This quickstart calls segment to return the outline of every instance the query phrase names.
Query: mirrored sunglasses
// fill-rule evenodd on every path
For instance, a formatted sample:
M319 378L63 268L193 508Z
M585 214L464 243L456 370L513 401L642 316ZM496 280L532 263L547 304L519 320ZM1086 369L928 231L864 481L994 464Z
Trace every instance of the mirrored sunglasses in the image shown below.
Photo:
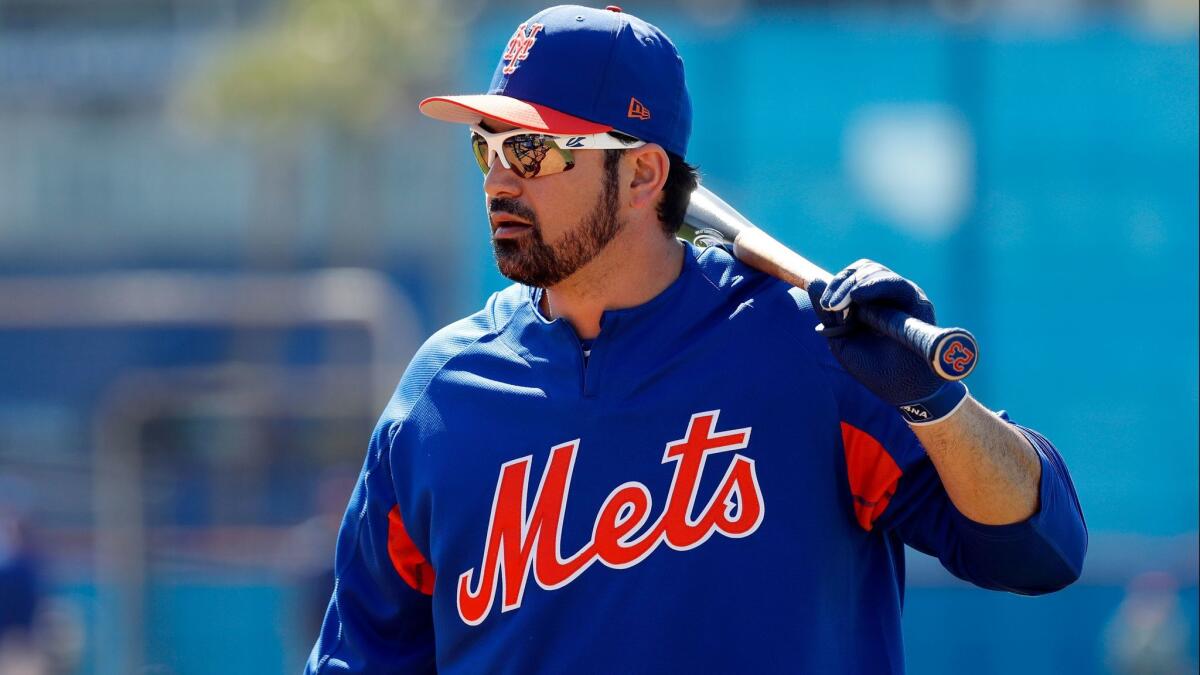
M587 149L622 149L640 147L646 143L637 139L623 140L606 132L586 135L556 135L536 133L521 129L492 133L477 125L471 125L471 141L473 153L481 171L486 175L494 158L498 157L503 167L510 169L523 178L530 178L558 173L569 170L575 166L573 151Z

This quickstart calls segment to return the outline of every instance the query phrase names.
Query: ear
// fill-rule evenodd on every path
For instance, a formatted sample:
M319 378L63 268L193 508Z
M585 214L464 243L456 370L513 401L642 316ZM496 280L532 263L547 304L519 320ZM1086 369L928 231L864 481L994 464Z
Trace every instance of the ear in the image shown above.
M633 173L628 184L629 192L629 205L635 208L655 207L666 182L669 170L669 159L662 147L656 144L649 144L625 151L626 164L632 166Z

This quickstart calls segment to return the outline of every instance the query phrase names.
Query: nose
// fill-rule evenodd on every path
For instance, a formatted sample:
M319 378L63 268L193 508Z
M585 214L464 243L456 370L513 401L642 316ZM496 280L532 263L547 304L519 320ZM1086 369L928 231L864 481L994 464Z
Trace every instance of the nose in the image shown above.
M521 193L521 180L512 169L505 168L497 158L493 157L484 181L485 194L490 198L505 197L515 197Z

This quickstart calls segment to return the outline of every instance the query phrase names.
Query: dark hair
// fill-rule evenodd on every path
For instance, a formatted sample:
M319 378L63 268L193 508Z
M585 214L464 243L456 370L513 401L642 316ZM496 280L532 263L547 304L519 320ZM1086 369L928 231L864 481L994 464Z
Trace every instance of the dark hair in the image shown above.
M699 179L697 167L687 163L681 156L668 151L669 168L661 199L657 208L659 220L666 235L675 236L682 226L691 195L698 185ZM626 151L622 149L606 151L606 169L615 172L617 164L615 159ZM609 134L623 141L630 142L637 141L633 136L610 130Z
M658 215L666 233L673 236L678 233L683 224L686 211L692 193L698 186L699 176L697 167L687 163L683 158L673 153L667 152L670 164L667 179L663 189L663 195L658 207Z

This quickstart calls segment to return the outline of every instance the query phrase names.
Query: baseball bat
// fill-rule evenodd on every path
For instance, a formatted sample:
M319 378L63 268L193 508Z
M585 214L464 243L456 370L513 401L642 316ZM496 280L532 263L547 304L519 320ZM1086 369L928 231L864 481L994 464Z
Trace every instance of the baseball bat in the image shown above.
M807 291L810 281L822 279L828 282L832 277L829 273L781 243L756 226L706 187L700 186L692 193L685 217L686 223L697 230L697 243L720 241L732 244L734 256L752 267ZM975 337L963 328L940 328L893 309L879 307L850 305L853 316L874 330L890 337L925 359L935 374L948 381L961 380L971 373L977 363L979 351Z

